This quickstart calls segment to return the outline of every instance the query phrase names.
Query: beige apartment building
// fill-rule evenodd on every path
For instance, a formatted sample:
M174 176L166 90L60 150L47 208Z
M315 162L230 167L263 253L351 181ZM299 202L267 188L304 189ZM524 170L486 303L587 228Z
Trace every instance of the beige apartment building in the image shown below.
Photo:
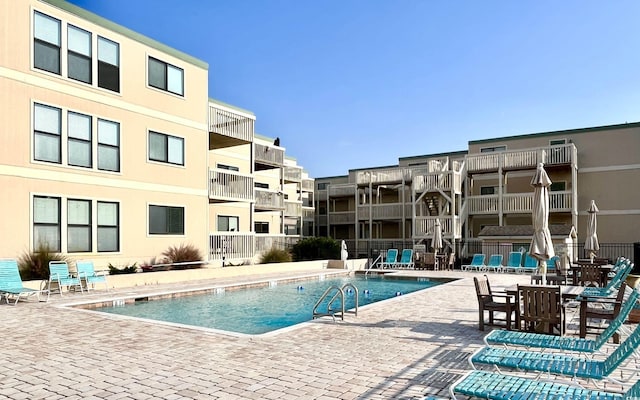
M284 147L263 145L254 135L255 116L252 112L208 98L208 64L61 0L0 0L0 36L5 44L0 55L0 96L2 115L0 122L0 203L4 212L0 248L0 257L15 258L44 244L75 259L90 258L102 265L120 265L148 261L171 246L190 243L200 249L205 259L219 265L223 259L251 263L258 254L256 222L264 220L258 211L275 212L280 218L260 235L285 237L288 244L302 235L302 225L287 236L284 201L266 210L256 184L263 173L279 182L271 187L278 194L290 189L284 171L293 168L302 171L295 163L285 166ZM302 209L290 217L303 221ZM312 195L313 184L307 182L307 197ZM304 180L300 174L295 190L300 189ZM264 160L263 149L273 150ZM277 152L281 156L273 161L271 155Z
M482 237L484 227L505 227L504 232L514 232L515 227L530 226L533 189L530 184L538 163L543 163L553 183L550 189L550 224L562 235L572 236L574 243L582 243L586 234L587 211L592 199L598 204L598 235L601 243L626 244L640 242L640 211L638 205L640 170L640 123L626 124L504 137L469 142L465 151L400 158L398 165L352 170L345 176L316 178L316 234L346 240L355 254L366 255L392 247L406 247L422 243L429 247L436 218L440 220L446 244L465 256L465 247L458 246ZM492 239L511 243L515 247L528 244L526 237L492 237ZM493 236L501 229L490 229Z

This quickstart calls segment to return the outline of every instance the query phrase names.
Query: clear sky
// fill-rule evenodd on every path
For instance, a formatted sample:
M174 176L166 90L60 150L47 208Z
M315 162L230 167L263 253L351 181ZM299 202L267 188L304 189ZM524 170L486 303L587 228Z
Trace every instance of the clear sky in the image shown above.
M209 96L252 111L257 116L256 133L281 140L281 145L314 177L345 175L349 169L397 164L398 157L465 150L470 140L640 121L640 1L548 0L507 1L487 0L333 0L311 1L287 0L71 0L79 6L209 63Z

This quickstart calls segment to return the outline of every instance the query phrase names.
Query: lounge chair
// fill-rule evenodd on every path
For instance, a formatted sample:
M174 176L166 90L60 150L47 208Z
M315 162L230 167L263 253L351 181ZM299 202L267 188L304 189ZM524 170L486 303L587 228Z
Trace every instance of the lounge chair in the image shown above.
M533 257L528 253L526 253L522 267L516 272L521 273L536 273L538 270L538 260Z
M466 265L462 265L461 268L464 271L472 270L481 271L481 269L485 267L484 263L485 259L485 255L483 254L474 254L474 255L470 264Z
M507 263L504 269L505 272L518 272L518 271L521 267L522 258L522 254L519 252L510 252L509 257L507 261Z
M582 388L572 385L546 381L534 380L529 378L477 370L468 373L456 381L448 388L452 399L456 399L455 393L463 395L492 400L535 399L590 400L617 400L636 399L640 398L640 379L624 394Z
M388 249L387 252L385 259L381 262L381 268L391 268L396 265L397 260L398 250L396 249Z
M615 299L599 297L591 298L587 296L581 296L580 307L580 321L579 334L580 338L585 338L588 330L592 329L599 330L605 329L598 325L593 325L590 320L606 321L610 321L616 318L620 312L626 292L627 283L622 284ZM619 343L619 334L615 333L613 337L616 344Z
M624 259L622 262L613 278L610 280L606 286L602 288L592 287L586 287L583 292L583 296L593 297L602 296L606 297L613 294L615 290L618 290L621 284L626 281L626 279L629 274L634 267L634 263L632 263L628 260Z
M502 264L503 256L500 254L494 254L490 256L489 261L485 267L484 269L485 271L502 272L504 268Z
M4 259L0 261L0 296L4 295L7 303L11 305L10 298L14 297L15 299L13 306L17 304L21 297L28 297L33 295L37 295L39 301L41 290L38 290L24 287L19 271L18 265L16 259Z
M501 330L494 330L484 337L485 344L490 345L501 344L507 346L517 346L529 348L550 349L588 353L598 352L601 347L621 328L640 297L640 292L636 289L634 289L622 306L617 316L612 320L604 331L594 340L589 340L580 338L564 337L553 335L525 332Z
M401 268L414 268L413 255L413 250L411 249L403 249L400 260L396 263L396 267Z
M70 272L67 262L63 261L49 261L49 270L50 274L47 287L48 291L48 299L52 291L58 291L62 297L62 287L67 287L68 291L72 288L79 288L82 293L83 289L80 279L78 277L74 277Z
M97 284L104 284L107 291L108 291L108 285L105 274L99 273L96 272L92 261L77 261L76 264L77 275L87 292Z
M501 367L539 373L538 377L544 374L554 374L567 376L573 378L582 378L596 381L605 380L618 384L625 384L613 376L621 376L617 373L613 374L614 370L629 370L632 376L638 374L638 369L633 366L626 368L620 366L634 353L640 344L640 325L638 325L630 335L604 360L597 360L556 352L542 353L538 351L529 351L488 346L482 348L468 358L471 365L474 369L476 364L492 365L500 371Z

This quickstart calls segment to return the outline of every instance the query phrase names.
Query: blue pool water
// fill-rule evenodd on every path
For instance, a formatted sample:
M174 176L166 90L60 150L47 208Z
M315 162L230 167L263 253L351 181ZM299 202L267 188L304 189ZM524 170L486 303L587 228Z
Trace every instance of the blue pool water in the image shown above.
M360 306L402 295L443 283L425 278L411 279L395 279L388 277L362 277L357 276L315 280L299 281L291 283L272 284L266 287L234 290L226 290L221 293L213 293L147 301L138 301L119 306L98 308L95 310L109 313L202 327L247 334L261 334L311 320L314 306L326 289L333 286L342 287L349 282L358 288ZM355 307L355 297L352 290L345 289L345 306L347 310ZM333 303L333 310L339 309L341 305L339 301ZM326 306L318 309L326 311Z

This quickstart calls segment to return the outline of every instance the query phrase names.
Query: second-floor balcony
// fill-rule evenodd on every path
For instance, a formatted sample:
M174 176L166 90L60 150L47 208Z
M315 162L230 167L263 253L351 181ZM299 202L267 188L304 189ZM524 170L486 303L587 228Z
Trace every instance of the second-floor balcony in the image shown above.
M328 194L330 198L335 197L351 197L355 196L356 190L356 185L348 183L346 184L333 184L328 187Z
M329 225L334 225L355 224L355 211L342 211L338 212L333 212L329 213L328 217Z
M502 197L502 213L531 213L533 205L533 192L527 193L505 194ZM499 195L480 195L478 196L470 196L466 198L467 205L469 214L495 214L499 213L500 207ZM550 212L571 212L573 208L573 197L571 191L557 191L549 193L549 204Z
M577 150L574 144L570 144L549 146L529 149L522 149L510 151L500 151L476 154L469 154L466 159L467 169L469 173L475 172L494 171L500 168L507 170L528 169L535 169L538 163L543 163L547 166L562 165L574 165L577 161Z
M282 192L273 191L266 189L256 188L254 189L255 199L255 211L280 211L285 209L284 196Z
M261 170L277 168L282 167L284 162L284 150L280 148L274 146L270 146L264 145L258 143L254 143L254 150L255 162L256 170Z
M371 219L377 220L386 219L401 219L405 218L408 219L412 217L412 204L391 203L386 204L358 205L358 220L368 220L371 214Z
M209 107L209 121L210 143L210 149L214 149L240 145L252 143L254 139L254 119L244 115L225 110L220 109L210 104Z
M285 206L284 214L288 217L300 217L302 214L302 205L300 202L296 202L288 201L285 200L284 204Z
M302 215L304 220L307 221L314 221L315 217L315 209L313 208L303 207L302 210Z
M209 199L215 202L250 202L254 201L254 177L233 171L221 169L211 168L209 171Z

